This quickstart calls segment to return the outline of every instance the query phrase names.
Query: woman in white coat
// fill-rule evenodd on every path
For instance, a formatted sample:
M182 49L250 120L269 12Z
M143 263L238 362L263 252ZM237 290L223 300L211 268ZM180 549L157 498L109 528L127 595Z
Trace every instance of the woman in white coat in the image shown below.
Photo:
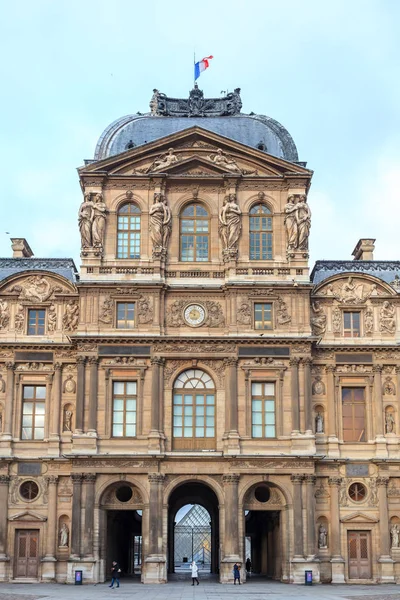
M194 586L196 580L197 584L198 585L199 585L198 576L198 568L195 561L194 560L191 564L192 582L192 586Z

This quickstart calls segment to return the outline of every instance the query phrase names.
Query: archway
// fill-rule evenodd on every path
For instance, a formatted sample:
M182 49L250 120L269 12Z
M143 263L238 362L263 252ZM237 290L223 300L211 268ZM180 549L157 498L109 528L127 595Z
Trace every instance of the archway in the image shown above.
M186 574L190 577L190 564L193 558L204 573L211 573L215 574L219 572L219 517L218 500L214 491L206 484L196 481L192 481L183 484L174 489L169 498L168 523L168 574L177 573Z
M101 508L102 537L101 556L104 560L106 579L110 579L112 561L118 561L124 576L133 577L141 577L141 572L143 559L142 536L142 522L143 502L142 497L137 487L126 481L112 483L103 493L100 504Z
M284 503L283 495L278 489L269 483L261 482L253 485L246 493L243 505L244 528L245 536L243 553L247 566L251 560L251 577L258 577L280 580L282 576L282 563L283 559L282 542L282 522L281 513Z

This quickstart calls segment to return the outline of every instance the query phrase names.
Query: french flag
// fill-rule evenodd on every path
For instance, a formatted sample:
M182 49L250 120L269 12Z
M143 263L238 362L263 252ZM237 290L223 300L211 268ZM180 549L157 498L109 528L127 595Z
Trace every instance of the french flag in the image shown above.
M196 81L199 77L202 72L206 70L209 66L209 60L213 59L213 56L204 57L204 58L198 62L195 62L194 69L194 80Z

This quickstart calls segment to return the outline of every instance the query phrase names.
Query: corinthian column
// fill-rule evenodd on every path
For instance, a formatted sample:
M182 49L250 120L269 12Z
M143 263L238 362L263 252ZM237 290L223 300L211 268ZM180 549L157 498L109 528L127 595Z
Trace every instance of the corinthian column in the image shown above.
M57 531L57 490L58 476L51 475L45 478L48 485L48 514L47 527L46 550L45 561L55 561L58 532Z
M14 362L6 362L5 364L7 371L6 382L5 415L5 419L3 437L7 436L11 441L12 435L12 417L13 413L14 393Z
M302 503L302 483L304 475L295 474L290 476L293 486L293 509L294 531L294 558L304 558L303 535Z
M311 372L312 358L303 358L304 368L304 400L305 422L305 429L308 434L312 434L313 430L312 407L312 391L311 376Z
M84 556L92 558L94 554L93 549L94 514L95 490L96 474L88 473L83 475L84 501L84 519L83 542L83 550Z
M71 559L79 559L81 554L81 501L82 481L83 477L82 473L72 473L71 477L73 484L72 511L71 536Z
M164 479L164 475L159 473L152 473L148 475L150 487L149 502L149 546L148 544L150 558L161 555L162 539L162 487Z
M239 549L238 518L239 514L238 503L238 486L240 478L240 475L236 474L225 474L223 478L225 497L225 560L235 561L239 559Z
M225 387L229 410L229 432L238 435L238 398L237 375L237 368L238 360L235 358L228 358L224 360L226 369L225 372Z
M316 553L315 532L315 498L314 494L315 488L316 476L312 475L305 475L304 480L306 485L307 517L307 528L306 551L308 557L314 557Z
M328 417L328 436L337 442L336 420L335 401L335 391L334 376L335 368L333 365L329 365L326 367L327 379L327 387Z
M374 396L375 400L374 404L375 408L375 412L374 416L375 420L375 437L380 439L380 441L384 441L383 413L382 390L382 375L383 365L374 365L373 369L374 375Z
M84 417L85 390L85 370L86 356L77 356L77 382L76 405L76 425L75 425L77 433L83 433Z
M341 540L340 536L341 532L340 521L339 496L339 490L342 483L342 478L338 477L331 477L327 480L330 487L330 513L331 511L330 517L331 521L330 526L330 542L331 552L332 574L332 583L344 583L344 560L341 555Z
M54 364L55 373L54 374L54 380L52 390L52 408L51 431L51 437L56 440L60 439L59 438L60 428L60 419L61 401L62 401L61 397L62 385L61 387L62 371L62 364L58 362Z
M97 394L98 386L98 358L92 355L89 359L90 384L89 391L89 409L88 428L88 432L96 433L97 427L97 400L98 392Z
M300 429L300 412L299 389L299 358L295 357L290 359L291 373L291 388L292 416L292 433L299 433Z
M395 581L394 576L394 562L390 555L390 542L389 519L388 508L387 489L390 478L381 476L376 479L378 490L379 517L380 537L380 556L378 560L381 566L380 581L383 583L390 583Z
M0 561L4 561L6 559L7 541L7 526L8 504L8 499L10 476L8 475L0 475L0 504L1 508L0 515Z

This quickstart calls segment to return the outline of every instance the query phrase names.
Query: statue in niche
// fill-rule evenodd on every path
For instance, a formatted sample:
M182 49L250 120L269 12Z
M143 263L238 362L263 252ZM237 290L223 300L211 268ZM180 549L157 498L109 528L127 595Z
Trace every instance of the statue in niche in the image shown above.
M323 335L326 330L327 317L319 301L314 301L312 305L313 316L311 318L311 324L312 330L314 335Z
M63 327L65 331L74 331L78 327L79 313L79 307L77 302L73 300L69 300L65 308L65 312L63 316L62 323L63 321Z
M179 162L178 157L174 153L174 149L169 147L168 153L157 157L149 168L147 172L159 171L171 165Z
M373 333L374 325L373 312L372 308L368 307L365 313L364 322L365 333Z
M390 530L390 531L392 543L391 546L393 548L399 548L400 546L400 532L399 528L397 524L393 524Z
M8 303L5 299L0 299L0 329L4 329L8 326L10 318L10 313Z
M380 310L380 331L389 333L393 334L396 328L395 313L395 309L393 305L391 305L389 301L385 301L382 306Z
M105 230L106 220L106 212L107 214L106 204L104 203L102 194L100 193L95 195L92 208L93 211L92 216L92 240L93 246L99 247L103 247L104 243Z
M68 374L66 379L63 384L63 393L75 393L76 391L76 384L73 378L73 374Z
M387 375L385 381L383 385L383 394L386 395L395 395L396 393L396 389L394 383L393 383L390 375Z
M4 393L6 389L6 384L4 379L3 378L2 374L0 374L0 393Z
M59 542L59 547L68 547L69 539L69 531L68 526L64 523L63 523L60 529L59 534L59 538L60 544Z
M149 212L149 225L150 233L153 244L153 253L155 256L166 253L169 239L172 227L172 214L165 198L161 193L158 192L154 194L154 201Z
M390 433L395 433L395 421L393 412L389 411L388 410L385 414L385 431L387 434Z
M327 531L323 524L321 523L319 527L318 536L318 548L323 549L327 548Z
M84 195L84 200L79 208L78 219L79 226L81 238L81 248L87 248L92 246L92 235L93 209L93 204L91 200L91 193L86 192Z
M324 384L320 375L317 375L312 385L312 394L315 395L321 395L325 394L325 384Z
M242 227L241 217L242 213L237 203L235 194L232 193L225 197L219 217L220 226L219 229L221 239L223 243L223 252L230 255L236 255L238 250L238 243Z
M236 162L233 158L223 152L222 149L218 149L216 154L208 156L208 159L213 163L225 169L230 172L240 173L241 171Z
M72 416L73 414L71 410L66 409L64 412L64 418L63 431L71 432L72 430Z
M324 433L324 417L322 413L320 412L318 412L315 418L315 424L316 430L315 428L316 433Z

